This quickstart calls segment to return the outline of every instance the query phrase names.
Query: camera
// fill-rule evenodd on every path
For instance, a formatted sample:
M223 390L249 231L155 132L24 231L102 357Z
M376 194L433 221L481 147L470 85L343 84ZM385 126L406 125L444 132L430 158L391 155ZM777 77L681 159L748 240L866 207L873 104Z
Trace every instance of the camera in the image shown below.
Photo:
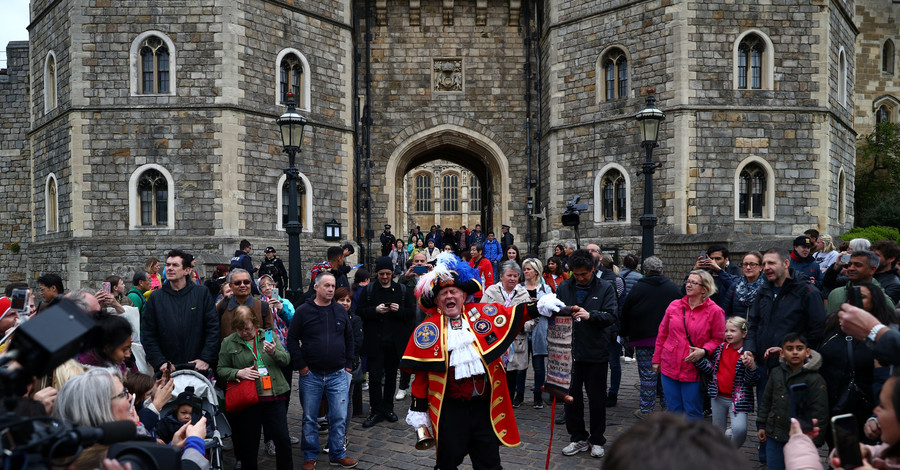
M573 226L577 227L580 223L580 212L583 211L588 210L589 206L586 204L579 204L580 196L574 196L572 199L566 202L566 210L562 216L561 221L564 226Z

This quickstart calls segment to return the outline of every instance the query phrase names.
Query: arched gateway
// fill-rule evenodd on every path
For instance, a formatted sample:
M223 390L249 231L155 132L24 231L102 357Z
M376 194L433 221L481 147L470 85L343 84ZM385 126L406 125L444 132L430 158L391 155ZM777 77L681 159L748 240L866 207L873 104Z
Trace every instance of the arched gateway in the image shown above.
M498 144L482 133L453 124L443 124L417 132L403 140L392 152L386 166L385 181L398 183L388 186L388 211L386 215L389 223L404 231L401 203L403 187L401 183L405 174L417 165L440 158L463 166L480 175L484 189L483 194L482 224L486 230L491 230L494 224L509 220L510 191L509 166L507 157Z

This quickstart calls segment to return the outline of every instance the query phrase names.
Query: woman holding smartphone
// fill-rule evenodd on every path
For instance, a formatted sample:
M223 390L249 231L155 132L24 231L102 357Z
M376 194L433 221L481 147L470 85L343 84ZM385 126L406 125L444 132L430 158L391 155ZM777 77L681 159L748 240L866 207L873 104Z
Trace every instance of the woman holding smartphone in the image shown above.
M293 468L293 463L287 424L287 396L290 392L290 385L280 370L290 364L290 356L278 340L269 341L265 330L261 330L258 318L249 307L242 305L235 309L230 326L235 331L223 340L219 355L218 376L226 382L255 381L259 403L236 413L228 413L231 423L236 461L240 461L244 470L256 470L258 466L258 451L261 427L265 426L276 449L276 469L289 470Z

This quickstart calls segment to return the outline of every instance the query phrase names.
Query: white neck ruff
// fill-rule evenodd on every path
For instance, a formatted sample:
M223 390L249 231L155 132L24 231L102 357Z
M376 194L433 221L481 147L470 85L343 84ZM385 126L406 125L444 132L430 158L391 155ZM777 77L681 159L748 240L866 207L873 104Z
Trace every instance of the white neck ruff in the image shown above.
M447 338L448 348L450 352L450 366L455 367L455 379L461 379L468 378L473 376L485 374L485 370L483 364L474 344L476 338L469 328L468 322L462 314L460 317L463 327L455 331L450 325L450 319L447 317L447 328L448 334Z

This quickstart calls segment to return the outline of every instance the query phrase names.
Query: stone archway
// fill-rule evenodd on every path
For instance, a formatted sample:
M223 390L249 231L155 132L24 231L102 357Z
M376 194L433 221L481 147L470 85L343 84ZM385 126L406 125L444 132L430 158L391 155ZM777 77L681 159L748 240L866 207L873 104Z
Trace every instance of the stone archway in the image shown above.
M408 171L420 163L440 157L471 169L484 168L485 180L481 182L486 188L484 201L486 209L490 213L485 218L484 226L486 231L493 228L488 224L492 221L503 221L510 220L509 166L507 157L498 144L482 133L453 124L442 124L431 128L419 131L400 142L391 154L388 160L385 173L386 181L400 182ZM399 227L402 220L400 204L402 200L402 184L396 184L388 191L388 207L392 209L386 214L388 223Z

